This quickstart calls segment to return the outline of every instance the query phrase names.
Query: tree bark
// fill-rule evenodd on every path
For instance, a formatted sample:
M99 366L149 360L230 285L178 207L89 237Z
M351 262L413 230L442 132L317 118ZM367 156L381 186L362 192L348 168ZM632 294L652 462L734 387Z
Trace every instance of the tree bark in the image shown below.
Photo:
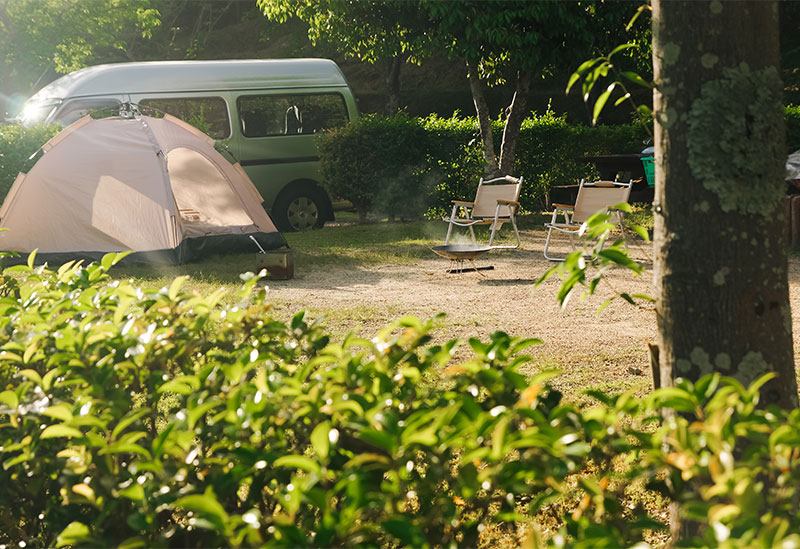
M777 7L774 2L653 1L655 95L656 191L655 209L656 273L659 288L658 315L662 380L666 386L678 377L696 378L711 371L720 371L747 383L770 370L779 378L764 389L764 402L794 408L798 404L788 292L787 254L784 231L783 176L786 153L779 62Z
M387 93L387 100L384 109L386 115L391 115L397 113L400 109L400 78L401 70L405 60L402 55L396 55L390 60L386 79Z
M476 65L468 61L467 64L469 82L478 120L484 161L484 178L490 178L497 177L500 173L497 159L494 150L494 144L490 118L484 92L484 83L480 80L479 73Z
M517 141L526 112L527 101L532 79L532 73L528 71L519 71L517 75L515 93L508 109L504 128L499 166L500 173L504 175L513 175L515 166Z
M653 0L654 102L656 162L655 229L655 269L661 384L669 387L679 377L695 380L714 370L748 384L769 371L778 377L763 388L761 403L793 408L798 406L789 300L783 173L786 155L779 59L777 4L772 1L741 1L737 2ZM671 525L677 539L698 527L679 519Z

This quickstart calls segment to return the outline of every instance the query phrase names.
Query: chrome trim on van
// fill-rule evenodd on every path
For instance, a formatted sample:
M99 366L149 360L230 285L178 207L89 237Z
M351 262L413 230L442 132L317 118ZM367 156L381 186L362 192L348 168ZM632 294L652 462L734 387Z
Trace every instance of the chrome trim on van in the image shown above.
M291 158L269 159L246 160L240 161L240 165L245 166L267 165L284 164L311 162L318 162L321 158L318 156L311 156L307 157L295 157Z

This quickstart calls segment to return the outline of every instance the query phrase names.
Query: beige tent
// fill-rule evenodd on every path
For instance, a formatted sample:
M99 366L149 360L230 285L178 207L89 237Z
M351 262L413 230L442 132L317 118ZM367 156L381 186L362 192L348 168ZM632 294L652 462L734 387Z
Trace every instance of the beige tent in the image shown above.
M37 256L51 262L79 258L98 259L107 252L134 251L132 259L176 263L219 252L254 252L286 246L285 241L261 205L262 198L239 164L232 165L214 148L212 139L178 119L167 115L161 119L148 117L91 119L86 117L74 123L45 144L42 149L44 153L28 173L19 175L0 209L0 225L8 230L0 232L0 250L20 252L23 256L37 248Z

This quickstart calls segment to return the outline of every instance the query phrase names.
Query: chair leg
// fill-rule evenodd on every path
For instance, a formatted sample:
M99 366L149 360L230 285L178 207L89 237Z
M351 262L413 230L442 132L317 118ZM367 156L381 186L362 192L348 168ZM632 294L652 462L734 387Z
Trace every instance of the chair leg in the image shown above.
M548 227L548 231L544 247L543 254L546 259L550 261L556 261L561 262L565 261L566 257L560 257L552 256L548 255L549 245L551 241L551 237L553 229L552 227ZM569 232L570 243L572 244L572 247L574 247L574 232Z
M515 247L516 248L520 248L521 244L519 233L515 218L515 216L512 212L511 219L512 225L515 233L516 243L517 243Z
M493 241L495 237L496 233L498 229L502 228L503 223L501 222L494 221L492 224L491 232L489 242L489 247L502 248L506 246L493 246Z
M472 225L470 225L469 228L471 235L473 245L477 245L476 235L475 234L474 229Z
M552 227L548 227L548 231L544 247L543 254L546 259L550 261L563 261L562 259L554 257L548 256L548 249L551 237L552 231Z
M448 245L452 230L453 226L453 222L454 222L457 209L457 205L454 205L451 213L451 217L448 222L448 229L445 241L445 245Z

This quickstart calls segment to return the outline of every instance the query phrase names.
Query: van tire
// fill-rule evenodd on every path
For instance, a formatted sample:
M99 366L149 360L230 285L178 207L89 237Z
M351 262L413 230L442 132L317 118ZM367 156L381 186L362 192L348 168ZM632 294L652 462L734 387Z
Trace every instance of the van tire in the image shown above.
M323 190L313 185L303 184L294 186L290 185L277 198L272 209L272 216L279 230L286 232L302 231L322 228L325 222L330 216L330 207L328 198Z

